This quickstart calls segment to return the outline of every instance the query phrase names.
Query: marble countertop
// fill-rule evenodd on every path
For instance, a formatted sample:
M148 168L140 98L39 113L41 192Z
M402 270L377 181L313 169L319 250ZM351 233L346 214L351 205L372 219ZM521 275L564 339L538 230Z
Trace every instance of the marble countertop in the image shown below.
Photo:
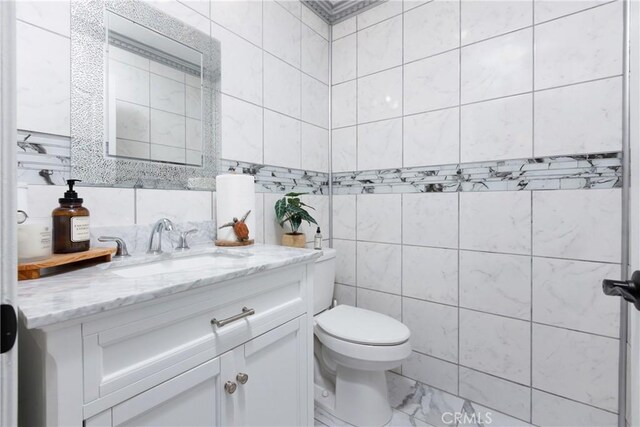
M158 255L140 255L80 269L39 279L18 282L18 302L21 318L28 329L39 328L79 318L177 293L210 285L224 281L290 265L308 262L322 256L320 251L268 245L257 245L240 248L218 248L208 245L193 248L183 253L173 253ZM113 272L117 269L167 259L174 259L188 256L213 254L217 252L237 256L231 266L211 266L203 265L199 268L134 278L125 278Z

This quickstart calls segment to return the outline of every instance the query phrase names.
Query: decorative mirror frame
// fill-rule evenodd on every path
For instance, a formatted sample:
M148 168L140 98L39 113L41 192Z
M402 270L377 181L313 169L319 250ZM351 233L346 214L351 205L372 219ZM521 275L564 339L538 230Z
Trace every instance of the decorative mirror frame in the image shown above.
M88 0L90 1L71 1L71 177L82 180L84 185L143 188L215 190L215 177L220 168L220 42L188 25L138 0ZM107 34L105 18L106 9L203 53L202 116L203 166L180 165L107 156L106 142L105 46Z

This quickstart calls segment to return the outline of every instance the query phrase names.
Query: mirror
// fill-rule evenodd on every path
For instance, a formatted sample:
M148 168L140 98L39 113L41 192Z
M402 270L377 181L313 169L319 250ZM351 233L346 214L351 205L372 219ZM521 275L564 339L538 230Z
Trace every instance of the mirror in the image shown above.
M202 166L202 54L193 49L110 11L106 12L107 35L107 113L108 128L107 155L120 157Z
M205 33L157 9L148 3L136 0L108 0L97 2L71 2L71 176L89 185L146 188L214 190L220 155L220 43Z

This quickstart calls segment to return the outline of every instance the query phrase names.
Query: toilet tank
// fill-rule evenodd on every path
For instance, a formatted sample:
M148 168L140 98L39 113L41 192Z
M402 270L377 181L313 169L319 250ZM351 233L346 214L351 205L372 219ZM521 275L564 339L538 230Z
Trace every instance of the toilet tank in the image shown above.
M333 299L334 286L335 282L335 272L336 250L331 248L322 249L323 253L322 256L316 260L314 279L314 289L313 293L314 303L314 315L330 307Z

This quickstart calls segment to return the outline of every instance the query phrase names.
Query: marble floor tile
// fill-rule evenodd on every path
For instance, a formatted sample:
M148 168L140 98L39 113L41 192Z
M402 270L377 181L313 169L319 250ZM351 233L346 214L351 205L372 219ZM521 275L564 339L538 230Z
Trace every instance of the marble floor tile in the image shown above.
M394 409L391 420L386 425L386 427L432 427L431 425L412 416L398 410ZM337 418L320 408L316 407L314 415L314 427L346 427L351 425Z
M434 426L450 426L442 421L442 416L445 412L450 413L460 412L463 406L464 400L458 397L430 387L421 383L399 375L388 373L387 377L389 389L389 397L392 407L427 423Z

